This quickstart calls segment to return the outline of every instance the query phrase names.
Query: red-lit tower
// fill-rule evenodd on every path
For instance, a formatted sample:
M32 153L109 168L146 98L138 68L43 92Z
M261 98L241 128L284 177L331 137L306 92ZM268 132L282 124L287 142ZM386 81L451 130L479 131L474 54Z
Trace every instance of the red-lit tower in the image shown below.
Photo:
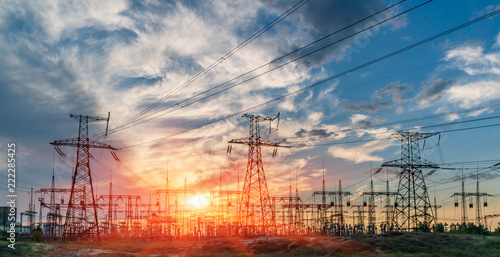
M82 240L94 238L99 240L99 230L97 213L90 166L89 160L92 156L89 151L90 148L98 148L118 150L111 146L89 138L88 127L88 123L95 122L105 121L109 123L109 113L107 118L70 114L70 117L79 122L79 133L77 138L59 140L49 143L55 146L70 146L77 147L77 156L75 170L72 179L72 184L70 198L68 205L63 234L63 240Z

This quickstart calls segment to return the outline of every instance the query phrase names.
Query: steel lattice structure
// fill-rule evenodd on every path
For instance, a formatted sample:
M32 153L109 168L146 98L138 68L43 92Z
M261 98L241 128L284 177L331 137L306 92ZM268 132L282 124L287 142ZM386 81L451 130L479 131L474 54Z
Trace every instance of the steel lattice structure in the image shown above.
M401 168L399 184L394 206L393 221L396 230L411 231L428 228L434 220L434 216L431 203L428 194L422 170L425 168L438 169L438 165L420 157L420 147L418 141L431 137L440 133L427 133L399 131L392 136L398 137L401 141L401 159L386 162L382 163L382 167L396 167Z
M250 121L250 130L248 138L236 139L229 141L230 144L245 144L249 146L247 167L243 189L238 208L238 218L240 225L244 230L242 233L249 234L276 234L276 221L273 212L262 161L261 146L282 147L277 143L264 139L260 137L260 131L259 122L264 121L272 121L278 118L279 114L275 118L245 114L242 116ZM273 154L276 155L276 148Z
M63 235L63 240L70 240L96 238L99 240L99 230L97 213L90 166L89 159L92 157L89 151L90 148L99 148L117 150L111 146L89 138L88 123L93 122L105 121L109 122L109 113L107 118L70 114L70 117L79 122L79 131L78 138L59 140L49 143L55 146L70 146L77 147L77 156L74 174L73 175L70 199L68 203Z

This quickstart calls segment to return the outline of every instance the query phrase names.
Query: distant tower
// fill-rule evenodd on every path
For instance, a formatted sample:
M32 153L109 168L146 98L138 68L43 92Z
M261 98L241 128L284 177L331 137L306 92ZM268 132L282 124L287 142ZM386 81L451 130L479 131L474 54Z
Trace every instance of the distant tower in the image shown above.
M267 121L271 122L278 118L279 122L279 113L275 118L258 116L247 114L242 115L250 121L250 132L248 138L234 139L228 143L245 144L249 146L247 167L244 184L238 210L238 218L240 225L246 230L242 233L253 234L276 234L276 222L272 212L272 208L263 166L261 152L261 146L282 147L277 143L264 139L260 137L260 131L259 122L263 121ZM277 148L275 149L272 156L276 155ZM269 131L271 134L271 125Z
M418 141L425 139L438 134L439 133L430 133L408 132L399 131L393 135L401 139L401 159L386 162L382 163L382 167L396 167L401 168L400 178L394 207L393 222L396 230L414 231L423 226L428 228L434 220L434 216L432 212L431 203L429 198L422 171L423 168L439 169L438 165L431 162L420 157L420 149Z
M68 205L63 235L63 240L74 240L78 239L82 240L96 237L99 241L99 230L97 213L89 160L92 156L89 151L90 148L100 148L118 150L111 146L89 138L88 127L88 123L92 122L107 121L109 124L109 113L107 118L96 117L70 114L70 117L79 122L79 133L78 138L59 140L49 143L55 146L70 146L77 147L77 156L75 170L72 179L72 184L70 198Z

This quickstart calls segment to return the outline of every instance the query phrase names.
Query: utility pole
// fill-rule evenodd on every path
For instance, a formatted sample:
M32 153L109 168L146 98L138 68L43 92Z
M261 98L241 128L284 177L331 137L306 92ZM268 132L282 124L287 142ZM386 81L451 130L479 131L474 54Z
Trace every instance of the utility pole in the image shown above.
M111 146L89 138L88 123L95 122L105 121L109 123L109 113L107 118L70 114L69 116L79 122L79 133L77 138L59 140L49 143L55 146L72 146L77 148L77 156L75 169L72 180L72 185L70 199L68 205L63 235L64 240L73 240L78 239L82 240L94 238L100 241L99 234L99 229L97 212L93 186L89 159L94 157L89 152L89 148L96 148L118 150Z
M369 216L368 223L369 223L368 228L368 233L371 234L375 234L375 225L376 221L375 212L375 200L373 184L373 173L371 163L370 164L370 188L369 203L368 218Z
M467 224L468 218L466 206L466 201L465 188L464 181L463 170L463 166L462 169L462 182L461 180L462 191L461 195L462 201L462 224Z
M368 234L375 234L376 230L376 220L375 213L376 215L375 207L377 207L375 204L375 196L386 196L386 229L391 227L389 226L390 221L389 216L390 210L388 209L393 207L390 204L390 196L395 196L398 194L395 192L389 192L389 188L388 177L386 183L386 191L374 191L372 174L371 164L370 167L370 173L371 177L370 186L370 192L362 192L361 196L368 196L369 200L367 206L368 204ZM364 200L364 205L366 202Z
M476 167L476 221L478 226L481 225L481 216L482 216L481 212L480 199L479 182L478 167ZM485 225L486 227L486 224Z
M382 167L396 167L401 168L400 177L396 199L394 206L393 222L396 230L415 231L420 228L426 230L429 228L434 221L434 217L423 174L422 169L427 168L434 169L428 174L432 174L440 166L420 157L420 149L418 141L431 137L440 133L427 133L398 131L392 135L398 137L401 142L401 158L396 160L385 162L382 165L375 173L381 172Z
M469 199L469 208L473 208L472 197L476 197L476 219L477 225L481 225L481 210L480 199L481 197L485 198L492 195L485 193L479 192L479 184L478 173L476 174L477 182L476 187L476 192L472 193L473 192L465 192L465 184L463 172L463 166L462 169L462 192L457 192L452 195L455 199L455 207L458 207L458 198L461 197L461 224L468 224L467 203L467 197L471 198ZM484 207L487 207L487 202L485 199L484 203Z
M337 217L337 224L339 229L339 233L341 233L344 224L343 201L343 197L347 198L346 206L349 207L350 203L349 199L352 194L348 191L342 191L341 186L341 182L339 179L339 191L326 191L324 187L322 191L313 191L313 198L317 195L321 195L325 200L320 204L315 205L316 209L326 212L329 208L333 207L337 208L338 207L337 211L334 212L334 216ZM326 204L326 196L329 196L330 199L335 199L331 202ZM306 204L302 206L307 206Z
M386 206L385 204L386 212L386 231L392 227L392 221L390 218L392 217L393 213L393 206L391 205L390 190L388 173L388 169L386 167Z
M238 208L238 220L243 231L240 231L244 234L264 235L267 234L276 234L276 221L273 212L263 166L261 152L261 146L269 146L274 147L273 157L276 155L278 147L284 147L277 143L261 138L260 133L260 122L265 121L269 121L269 133L271 133L271 122L277 119L279 124L279 114L275 118L245 114L242 116L250 121L250 129L249 138L233 139L227 143L232 144L244 144L249 146L247 167L244 184L240 201Z

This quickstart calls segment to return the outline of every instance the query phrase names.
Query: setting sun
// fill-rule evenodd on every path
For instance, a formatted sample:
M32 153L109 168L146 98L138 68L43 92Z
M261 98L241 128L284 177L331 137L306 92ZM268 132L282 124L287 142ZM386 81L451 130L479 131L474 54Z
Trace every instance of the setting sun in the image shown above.
M202 197L198 196L194 196L189 200L188 201L188 205L189 205L194 208L199 209L205 208L207 204L206 203L206 202Z

